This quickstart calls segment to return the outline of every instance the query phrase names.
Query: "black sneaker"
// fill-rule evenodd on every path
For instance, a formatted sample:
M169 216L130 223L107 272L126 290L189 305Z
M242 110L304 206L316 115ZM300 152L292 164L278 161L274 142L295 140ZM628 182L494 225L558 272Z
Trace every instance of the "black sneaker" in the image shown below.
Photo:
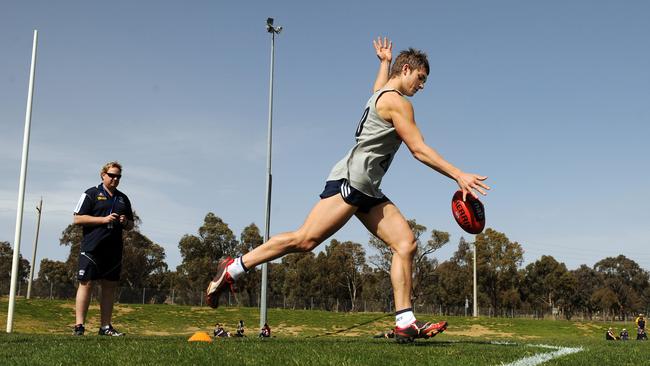
M394 331L396 340L399 343L406 343L413 342L417 338L422 338L426 339L434 336L446 330L448 324L445 320L437 323L415 321L408 326L403 328L395 327Z
M85 331L83 324L78 324L74 326L74 328L73 335L78 336L83 336Z
M230 291L234 293L234 280L230 276L227 271L228 266L234 262L234 259L227 257L219 262L214 278L209 284L206 290L206 303L213 308L217 308L220 296L226 289L230 288Z
M114 329L111 324L106 327L100 327L98 335L103 336L123 336L126 334L124 333L118 332L115 328Z

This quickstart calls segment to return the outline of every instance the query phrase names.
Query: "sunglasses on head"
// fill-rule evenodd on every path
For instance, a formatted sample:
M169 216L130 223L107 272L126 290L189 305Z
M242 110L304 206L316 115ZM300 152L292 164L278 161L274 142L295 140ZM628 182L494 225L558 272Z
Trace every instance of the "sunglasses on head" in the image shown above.
M109 173L108 172L104 174L108 175L110 178L117 179L121 179L122 175L119 174Z

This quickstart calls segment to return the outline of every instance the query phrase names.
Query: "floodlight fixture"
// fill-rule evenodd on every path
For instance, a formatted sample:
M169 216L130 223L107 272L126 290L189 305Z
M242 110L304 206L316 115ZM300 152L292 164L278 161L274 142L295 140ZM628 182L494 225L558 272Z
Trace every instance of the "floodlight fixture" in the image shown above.
M283 27L281 26L275 27L273 26L274 20L274 18L267 18L266 24L267 32L269 33L278 34L282 31Z

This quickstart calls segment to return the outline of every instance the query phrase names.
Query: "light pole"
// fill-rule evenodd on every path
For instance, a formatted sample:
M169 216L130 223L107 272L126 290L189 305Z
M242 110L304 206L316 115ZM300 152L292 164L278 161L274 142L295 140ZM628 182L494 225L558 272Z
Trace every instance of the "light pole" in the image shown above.
M38 242L40 227L42 208L43 201L41 196L39 204L36 208L38 214L36 234L33 248L33 252L30 271L28 286L26 298L30 300L33 279L34 275L34 269L36 261L37 246Z
M478 313L477 292L477 262L476 264L477 258L477 250L476 239L473 244L474 244L473 257L473 317L478 317Z
M267 18L266 25L267 32L272 35L271 42L271 54L270 73L269 96L268 125L267 158L267 171L265 227L264 242L269 241L270 223L271 191L272 183L271 164L272 142L272 125L273 103L273 88L274 66L274 49L275 35L280 33L282 29L281 25L277 27L273 26L274 18ZM267 263L262 263L262 270L260 308L260 328L262 328L267 321L267 292L268 270Z

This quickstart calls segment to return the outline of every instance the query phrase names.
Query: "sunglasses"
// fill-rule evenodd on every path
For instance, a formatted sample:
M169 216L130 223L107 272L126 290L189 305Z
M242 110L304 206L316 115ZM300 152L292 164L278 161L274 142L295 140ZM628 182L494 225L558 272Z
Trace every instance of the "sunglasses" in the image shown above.
M108 172L104 174L108 175L110 178L120 180L122 176L123 175L118 174L108 173Z

